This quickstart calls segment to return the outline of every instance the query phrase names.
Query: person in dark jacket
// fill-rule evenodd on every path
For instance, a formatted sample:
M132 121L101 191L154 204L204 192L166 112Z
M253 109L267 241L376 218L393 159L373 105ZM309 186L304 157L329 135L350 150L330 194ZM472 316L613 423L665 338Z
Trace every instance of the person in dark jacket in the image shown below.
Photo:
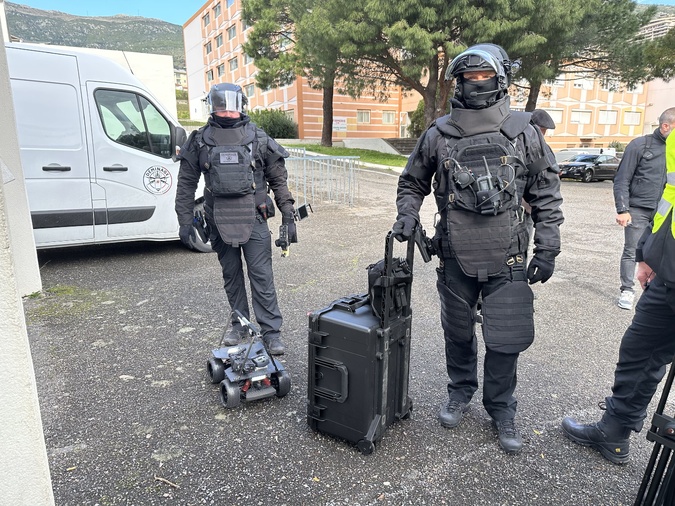
M482 328L486 348L484 367L483 403L497 430L500 446L508 453L519 453L522 448L522 439L515 423L517 401L514 397L518 355L527 348L534 340L533 295L528 283L545 282L552 276L560 246L559 227L563 221L558 170L554 157L547 154L542 133L530 123L531 114L510 111L508 91L512 65L505 51L495 44L480 44L469 48L454 59L447 70L446 79L455 79L456 85L451 114L438 119L422 134L399 180L396 200L398 215L391 232L400 241L410 239L419 223L419 213L423 200L433 189L439 216L434 239L440 259L437 286L441 303L441 321L444 332L449 401L441 408L439 417L442 427L453 428L460 423L478 386L477 369L476 304L482 294ZM521 205L522 197L532 208L532 216L536 225L534 256L527 267L526 261L529 236Z
M620 264L620 294L617 304L622 309L632 309L634 301L635 252L637 242L652 218L665 184L665 141L675 125L675 108L669 108L663 112L659 118L659 127L651 134L634 139L627 145L614 179L614 197L617 215L616 223L624 228L624 244Z
M180 227L179 232L181 240L189 247L195 236L194 217L194 197L201 174L205 177L205 212L213 250L217 253L222 269L225 291L232 311L238 310L249 320L249 307L243 271L242 254L245 261L252 294L252 306L264 340L273 355L284 354L285 347L279 335L282 323L272 271L271 234L267 223L274 206L268 195L268 188L272 190L276 203L282 214L282 223L288 226L288 242L297 242L294 201L287 184L287 173L284 159L289 156L285 149L254 124L244 112L246 101L240 86L221 82L211 88L207 100L212 112L205 126L192 133L180 151L180 166L175 207ZM223 345L230 346L239 343L244 332L233 312L231 330L224 336ZM289 246L283 243L282 250Z
M572 441L599 451L603 457L616 464L625 464L629 459L630 431L638 432L642 429L648 406L668 366L675 358L675 340L673 330L675 326L675 222L673 218L675 203L675 134L666 139L667 183L658 203L652 226L648 225L636 248L637 271L636 276L644 291L638 302L632 322L621 341L612 394L605 401L606 410L598 423L583 424L570 417L563 418L562 425L563 433Z

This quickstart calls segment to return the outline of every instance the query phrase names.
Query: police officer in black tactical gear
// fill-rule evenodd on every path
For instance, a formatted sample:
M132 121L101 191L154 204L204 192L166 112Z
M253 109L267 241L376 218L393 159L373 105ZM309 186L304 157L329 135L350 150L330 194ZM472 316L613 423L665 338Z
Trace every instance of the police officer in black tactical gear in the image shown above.
M486 349L484 367L483 403L497 430L500 445L507 453L518 453L522 448L522 439L514 421L517 402L514 395L518 357L534 340L533 295L528 283L545 282L552 276L560 245L559 227L563 221L558 168L539 130L530 123L530 113L510 112L508 91L512 65L505 51L495 44L479 44L469 48L454 59L447 70L446 79L456 78L452 112L436 120L421 136L399 180L397 195L398 216L392 230L398 240L408 240L419 222L419 211L424 198L433 190L438 209L435 241L440 259L437 284L441 305L441 319L445 340L449 401L440 409L441 426L452 428L459 424L478 386L477 372L476 309L478 298L482 296L482 328ZM533 259L525 267L529 237L521 205L521 197L532 207L532 215L536 228Z
M252 293L252 306L264 339L272 355L284 354L285 347L280 338L282 320L273 279L271 241L267 218L273 215L274 205L268 195L268 188L272 190L276 203L282 214L282 222L288 226L288 242L297 242L294 201L287 184L287 173L284 160L288 155L287 151L254 124L243 111L247 101L240 86L221 82L212 87L207 98L211 113L206 125L191 134L180 152L181 163L178 178L175 208L180 226L180 239L189 247L195 236L194 215L194 196L201 174L205 176L205 212L212 246L222 267L224 286L231 310L238 310L249 320L249 309L242 264L242 253L245 260ZM233 316L231 330L224 336L223 345L230 346L239 343L243 335L243 330L238 320ZM285 251L289 244L279 244Z

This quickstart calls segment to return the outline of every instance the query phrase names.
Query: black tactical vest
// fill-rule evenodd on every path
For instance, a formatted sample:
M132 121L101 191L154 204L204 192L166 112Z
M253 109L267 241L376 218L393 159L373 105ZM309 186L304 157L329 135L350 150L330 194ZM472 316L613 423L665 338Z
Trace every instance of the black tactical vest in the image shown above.
M441 219L439 223L443 240L443 247L449 256L455 257L466 275L486 281L488 276L497 274L502 270L508 257L526 251L527 245L527 228L523 221L521 202L528 174L528 170L517 143L517 137L529 126L530 113L509 113L498 117L496 122L487 121L483 123L474 121L484 110L464 110L454 118L450 115L437 120L436 126L443 135L443 143L437 149L439 163L434 180L435 197ZM461 118L473 113L471 128L462 127Z

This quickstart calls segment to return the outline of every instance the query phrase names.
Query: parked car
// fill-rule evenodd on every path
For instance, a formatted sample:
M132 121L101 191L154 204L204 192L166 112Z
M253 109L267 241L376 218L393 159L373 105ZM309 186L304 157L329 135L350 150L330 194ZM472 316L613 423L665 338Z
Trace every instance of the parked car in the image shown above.
M620 161L616 156L601 154L579 154L559 164L561 170L560 177L580 180L587 183L597 180L613 180L615 176Z

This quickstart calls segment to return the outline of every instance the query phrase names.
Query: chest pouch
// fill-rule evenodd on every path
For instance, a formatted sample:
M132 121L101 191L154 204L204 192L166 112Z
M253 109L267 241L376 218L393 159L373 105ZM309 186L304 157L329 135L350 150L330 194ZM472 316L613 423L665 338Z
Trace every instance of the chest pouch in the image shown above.
M204 168L208 187L215 197L233 198L255 193L256 186L254 178L251 149L251 145L233 145L231 146L214 146L209 151L209 161Z
M516 184L518 165L517 159L512 155L507 147L498 142L492 142L485 138L461 140L453 149L448 149L449 155L442 161L443 169L447 171L448 197L448 204L450 208L487 215L495 215L510 209L513 202L518 202Z

